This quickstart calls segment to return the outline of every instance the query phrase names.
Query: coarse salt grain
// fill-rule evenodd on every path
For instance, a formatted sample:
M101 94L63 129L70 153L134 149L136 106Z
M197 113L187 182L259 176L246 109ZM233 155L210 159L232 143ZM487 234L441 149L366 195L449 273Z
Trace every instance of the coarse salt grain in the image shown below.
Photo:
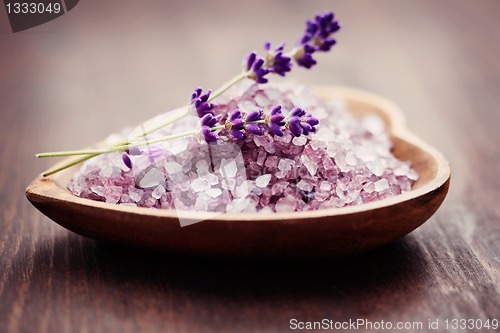
M323 102L302 86L283 84L250 85L242 82L217 99L216 113L227 113L238 107L245 113L259 108L268 110L281 103L285 116L296 106L302 107L320 120L317 133L306 136L294 137L286 130L283 137L274 137L267 133L262 136L249 135L245 141L224 146L218 143L209 147L192 137L168 141L147 149L155 155L131 156L133 163L132 171L123 165L120 153L103 154L85 162L67 187L73 194L86 198L120 204L158 208L209 211L256 212L286 212L348 206L370 202L409 191L419 175L408 163L397 160L391 153L392 145L383 120L377 116L371 115L357 119L350 114L346 104L338 100ZM199 120L195 117L187 117L176 122L174 133L191 130ZM147 136L151 140L173 134L172 127L168 126ZM119 142L127 138L130 132L113 135L112 142ZM149 124L163 122L170 117L166 114L153 119ZM242 161L234 159L235 153L241 153Z
M271 174L264 174L266 175L259 176L256 180L255 182L257 187L262 188L266 188L269 183L271 179Z

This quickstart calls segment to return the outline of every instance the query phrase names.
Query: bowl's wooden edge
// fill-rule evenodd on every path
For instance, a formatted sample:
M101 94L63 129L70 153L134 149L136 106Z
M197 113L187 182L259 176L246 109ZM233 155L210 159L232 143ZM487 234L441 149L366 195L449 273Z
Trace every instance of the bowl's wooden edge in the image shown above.
M445 188L443 199L446 194L450 179L450 170L448 161L434 148L412 133L406 128L402 111L391 101L378 95L351 88L343 87L319 86L314 89L321 98L340 98L348 100L360 101L371 104L387 113L390 119L390 130L393 135L409 143L417 146L429 154L436 162L437 166L436 177L428 183L414 190L386 199L361 205L338 208L333 208L314 211L274 213L270 214L252 213L223 213L207 220L231 221L237 220L244 221L299 221L308 218L354 214L368 210L380 209L411 200L423 195ZM153 209L110 204L77 197L56 184L58 178L67 179L71 172L76 169L72 168L55 176L45 177L40 175L26 188L26 198L37 207L45 203L60 204L64 202L80 205L91 208L102 209L119 213L128 213L144 216L181 219L206 220L206 213L200 212ZM58 164L66 163L69 159Z

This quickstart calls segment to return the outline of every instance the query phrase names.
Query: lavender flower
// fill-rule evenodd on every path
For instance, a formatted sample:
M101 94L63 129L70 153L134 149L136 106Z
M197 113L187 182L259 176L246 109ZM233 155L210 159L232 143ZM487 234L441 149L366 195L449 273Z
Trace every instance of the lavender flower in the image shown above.
M237 109L231 113L227 122L226 123L226 127L229 131L233 137L234 137L238 140L242 140L246 139L247 135L244 131L245 127L245 122L243 121L241 112Z
M290 113L288 121L288 126L291 133L296 137L303 135L307 136L310 132L314 133L316 130L315 126L319 124L319 120L315 118L310 114L308 114L302 109L297 107L293 109Z
M323 15L316 15L314 21L307 20L307 24L306 33L302 40L308 39L314 43L318 50L323 51L329 51L336 42L337 41L329 36L338 31L340 28L339 22L335 20L333 12L330 12Z
M272 73L284 76L291 71L291 58L293 57L298 65L309 69L315 65L316 61L313 57L315 52L328 52L337 41L330 36L340 29L340 25L335 19L333 12L323 14L317 14L313 20L308 20L305 32L298 44L292 51L284 53L284 43L272 50L271 43L265 43L264 48L266 52L265 59L252 52L245 59L244 70L223 85L212 94L211 89L205 92L200 88L195 89L191 96L191 107L186 109L184 113L174 116L140 135L136 136L133 140L144 138L144 145L149 144L145 136L195 112L201 120L198 127L191 131L176 134L153 140L155 143L193 134L208 142L216 142L220 136L215 132L224 126L216 126L222 116L215 116L214 105L209 101L219 96L244 78L249 78L258 83L268 83L267 74ZM315 131L319 121L311 115L300 109L293 110L289 116L285 117L281 112L281 106L277 106L265 118L262 110L253 111L243 119L241 112L236 109L226 121L225 127L238 140L246 139L248 133L263 135L265 128L272 134L278 136L283 136L285 128L290 130L294 136L306 135ZM53 152L37 154L36 157L46 157L80 155L89 155L67 163L62 166L46 171L42 176L48 176L95 156L113 151L124 151L122 158L123 162L127 167L132 168L131 155L142 154L142 150L131 151L135 148L125 149L132 145L126 141L122 141L105 150L96 151L96 154L90 154L86 151ZM153 152L148 152L148 157L152 162L157 154Z
M209 114L214 115L214 111L212 110L214 106L212 103L208 102L211 92L211 90L209 90L204 94L202 96L202 89L197 87L191 96L191 102L194 106L196 110L198 117L202 118L204 115Z
M284 133L282 129L282 127L286 125L285 118L281 110L281 105L278 105L272 109L271 112L270 116L267 118L268 122L269 131L273 134L280 137L284 135Z
M294 55L294 58L298 65L306 68L309 69L317 63L313 57L312 58L312 54L317 50L315 48L307 44L305 44L300 46L297 50Z
M316 15L314 21L308 20L306 24L306 30L304 36L299 41L294 57L298 65L309 69L317 63L313 58L312 54L317 51L321 51L325 52L330 50L332 46L336 43L335 39L331 38L331 35L340 29L339 22L335 20L333 12L329 12L322 15L320 14Z
M257 56L254 51L247 56L246 61L246 69L248 73L247 77L254 80L258 83L266 83L269 81L265 77L269 72L269 70L263 67L265 62L263 58Z
M124 151L122 155L122 160L126 166L130 169L132 169L133 165L130 156L135 155L141 155L142 153L141 149L138 147L133 147L125 150Z
M267 41L264 45L264 49L267 51L266 56L266 67L269 71L277 74L284 77L287 72L291 71L291 58L283 54L285 44L283 43L274 50L271 50L271 43Z
M264 128L258 122L264 120L264 114L263 110L258 110L250 112L243 121L243 116L241 112L236 108L230 115L226 123L226 128L231 134L234 137L238 140L244 140L247 136L246 132L256 135L264 135Z
M210 113L207 113L201 118L200 122L201 126L200 131L202 138L208 143L215 142L219 139L217 134L213 132L213 129L220 120L222 115L214 116Z
M142 153L141 149L138 147L131 147L133 148L126 149L125 152L126 154L131 155L141 155Z
M257 135L263 135L264 133L264 128L260 125L254 122L257 122L261 120L264 120L263 110L257 110L251 112L246 116L245 121L245 130L250 133Z
M122 160L126 166L131 170L133 165L131 160L128 154L127 153L123 153L122 156Z

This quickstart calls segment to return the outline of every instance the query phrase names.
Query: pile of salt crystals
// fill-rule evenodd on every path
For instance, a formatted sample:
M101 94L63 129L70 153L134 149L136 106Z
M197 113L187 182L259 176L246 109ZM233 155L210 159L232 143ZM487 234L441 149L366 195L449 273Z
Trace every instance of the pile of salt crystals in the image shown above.
M400 161L391 154L391 143L383 121L373 114L360 119L353 118L342 101L322 101L304 87L292 84L268 84L261 86L242 83L214 100L217 105L216 113L232 111L238 107L243 113L262 108L268 111L276 105L281 104L285 114L298 105L320 120L317 132L306 137L294 137L288 132L281 138L267 133L263 136L249 135L245 141L236 141L221 134L221 138L216 144L207 144L192 136L144 147L141 156L130 156L134 165L130 170L123 162L121 153L110 153L88 160L74 176L68 187L74 195L115 204L171 209L222 212L284 212L313 210L356 205L383 199L408 191L419 176L408 163ZM148 135L150 140L174 133L191 130L196 126L198 119L194 117L187 117L155 133ZM108 137L108 145L136 135L142 129ZM176 111L154 118L146 127L172 117Z

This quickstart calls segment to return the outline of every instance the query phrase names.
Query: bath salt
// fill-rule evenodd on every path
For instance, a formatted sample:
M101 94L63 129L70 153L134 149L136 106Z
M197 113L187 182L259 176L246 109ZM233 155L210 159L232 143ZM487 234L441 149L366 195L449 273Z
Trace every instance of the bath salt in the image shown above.
M285 116L295 107L301 107L319 120L318 131L305 136L295 137L285 129L283 137L275 136L267 131L262 136L250 134L242 141L231 140L229 136L210 144L201 141L195 136L158 143L137 155L129 155L133 168L124 167L121 153L104 154L86 161L74 175L67 188L76 196L116 204L133 205L152 208L226 212L285 212L335 208L372 202L409 191L419 176L409 163L398 160L391 152L392 144L383 120L374 114L356 119L342 100L323 101L302 86L287 83L259 85L250 85L243 82L233 87L225 94L215 99L215 113L224 115L238 107L243 113L259 109L270 110L279 103ZM199 119L195 117L185 117L173 124L148 135L148 139L152 140L195 128ZM127 139L130 134L125 132L112 135L114 142ZM164 121L170 114L157 116L151 123Z

